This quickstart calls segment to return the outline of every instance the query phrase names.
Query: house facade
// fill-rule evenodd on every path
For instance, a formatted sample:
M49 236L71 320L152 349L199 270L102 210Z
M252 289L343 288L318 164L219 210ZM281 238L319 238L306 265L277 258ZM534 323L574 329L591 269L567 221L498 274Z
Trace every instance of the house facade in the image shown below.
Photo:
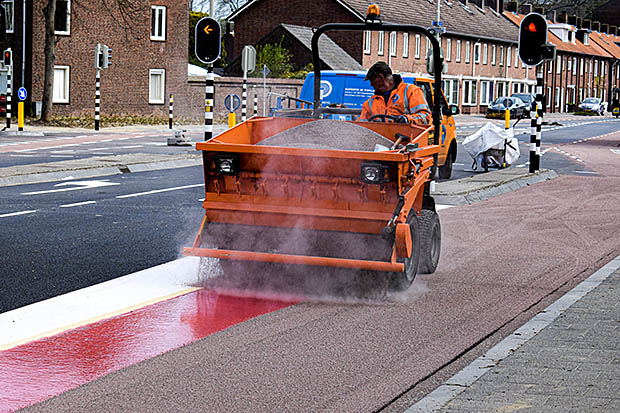
M93 113L96 75L95 62L95 46L98 42L112 48L112 65L107 69L101 71L101 112L103 116L128 114L150 116L167 116L168 95L175 94L181 99L175 99L175 109L182 113L189 103L182 98L187 94L188 82L187 66L188 56L187 44L189 19L189 3L170 0L142 1L127 15L122 15L118 8L111 8L101 0L85 2L74 2L70 0L57 0L55 33L57 41L53 86L53 115L84 115ZM36 0L29 2L3 0L3 6L11 13L6 13L8 25L14 28L0 45L4 49L11 47L14 56L13 75L13 89L23 86L27 89L29 103L36 109L40 108L43 92L45 57L45 24L44 7L48 1ZM3 89L2 78L6 78L7 70L0 72L0 93ZM26 2L26 10L21 9Z

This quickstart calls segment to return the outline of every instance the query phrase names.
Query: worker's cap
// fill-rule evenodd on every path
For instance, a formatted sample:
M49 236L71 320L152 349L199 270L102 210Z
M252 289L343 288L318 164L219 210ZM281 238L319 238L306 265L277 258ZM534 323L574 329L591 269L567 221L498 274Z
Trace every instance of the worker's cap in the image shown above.
M368 71L364 80L371 80L375 77L380 74L385 76L392 75L392 71L388 65L384 62L380 61L372 65Z

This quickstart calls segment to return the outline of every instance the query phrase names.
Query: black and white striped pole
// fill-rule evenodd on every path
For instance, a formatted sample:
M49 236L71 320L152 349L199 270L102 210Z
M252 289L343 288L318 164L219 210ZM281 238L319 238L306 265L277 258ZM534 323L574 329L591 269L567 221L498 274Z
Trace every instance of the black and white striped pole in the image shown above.
M530 161L529 172L534 173L540 171L540 151L542 131L542 123L544 111L543 106L544 95L543 94L543 69L541 65L537 69L536 101L536 109L531 111L531 125L530 148Z
M205 141L211 139L213 135L213 117L214 95L214 79L213 66L209 65L207 69L206 79L205 98L205 126L204 137Z
M6 108L6 129L10 129L11 125L12 111L12 65L10 65L7 74L7 85Z
M247 119L247 73L244 72L243 82L242 89L242 104L241 108L242 116L242 122L246 121Z
M254 94L253 105L253 116L257 116L258 112L258 99L257 94Z
M174 98L173 94L170 94L169 101L169 129L172 129L173 127L173 106Z
M100 69L96 68L96 79L95 102L95 123L94 125L95 131L99 131L100 125L100 80L101 78L100 73Z

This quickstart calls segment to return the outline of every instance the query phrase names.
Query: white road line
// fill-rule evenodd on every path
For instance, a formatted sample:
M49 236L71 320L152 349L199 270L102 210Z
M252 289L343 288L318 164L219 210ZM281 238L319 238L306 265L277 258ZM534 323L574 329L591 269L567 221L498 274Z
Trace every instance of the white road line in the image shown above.
M196 257L186 257L105 282L0 314L0 329L3 333L0 337L0 351L41 338L51 336L67 330L121 314L197 290L195 286L199 281L199 266L200 260Z
M128 146L122 146L119 148L126 149L141 148L144 146L142 145L130 145Z
M81 202L70 204L60 205L61 208L65 208L81 206L85 205L94 204L97 202L95 201L83 201L85 202Z
M27 211L22 211L4 214L0 214L0 218L10 217L22 215L31 214L37 212L37 210L25 210Z
M159 193L172 191L185 189L204 186L204 185L205 184L202 183L198 184L190 185L161 189L138 193L116 196L117 199L121 199L141 196Z
M102 148L94 148L86 149L89 151L100 151L112 149L109 147L104 147Z

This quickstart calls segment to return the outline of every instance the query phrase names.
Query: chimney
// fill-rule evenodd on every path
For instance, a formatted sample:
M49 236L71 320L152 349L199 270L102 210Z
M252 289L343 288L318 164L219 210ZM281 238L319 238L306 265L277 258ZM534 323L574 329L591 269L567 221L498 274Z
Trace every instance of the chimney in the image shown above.
M564 11L560 12L559 12L557 16L557 22L565 24L568 23L568 13Z
M478 6L479 7L481 7L482 1L483 0L468 0L468 2L472 3Z
M530 4L526 4L522 5L518 5L520 14L526 14L526 15L532 12L532 5Z
M592 28L592 23L591 19L583 19L582 23L582 27L581 28L589 30Z
M566 21L567 23L576 27L577 27L577 16L573 15L567 15L567 19Z
M596 21L595 21L593 22L592 23L592 27L591 27L593 31L601 32L600 31L600 22Z
M461 0L462 3L466 6L468 6L468 2L470 1L467 0Z
M546 18L549 20L553 23L558 23L557 19L557 15L555 10L553 10L548 12L547 11Z
M508 1L505 5L505 11L510 12L517 13L518 11L518 2L516 1Z
M606 34L610 33L609 32L609 24L604 23L606 24L601 24L601 32L605 33Z
M495 10L500 14L504 12L504 0L496 0L496 8Z
M536 13L540 14L544 16L545 16L544 8L540 7L537 7L533 9L533 12Z
M612 35L617 36L617 27L618 26L612 25L610 26L609 27L609 34Z
M576 27L579 29L583 29L583 19L580 17L576 17Z

